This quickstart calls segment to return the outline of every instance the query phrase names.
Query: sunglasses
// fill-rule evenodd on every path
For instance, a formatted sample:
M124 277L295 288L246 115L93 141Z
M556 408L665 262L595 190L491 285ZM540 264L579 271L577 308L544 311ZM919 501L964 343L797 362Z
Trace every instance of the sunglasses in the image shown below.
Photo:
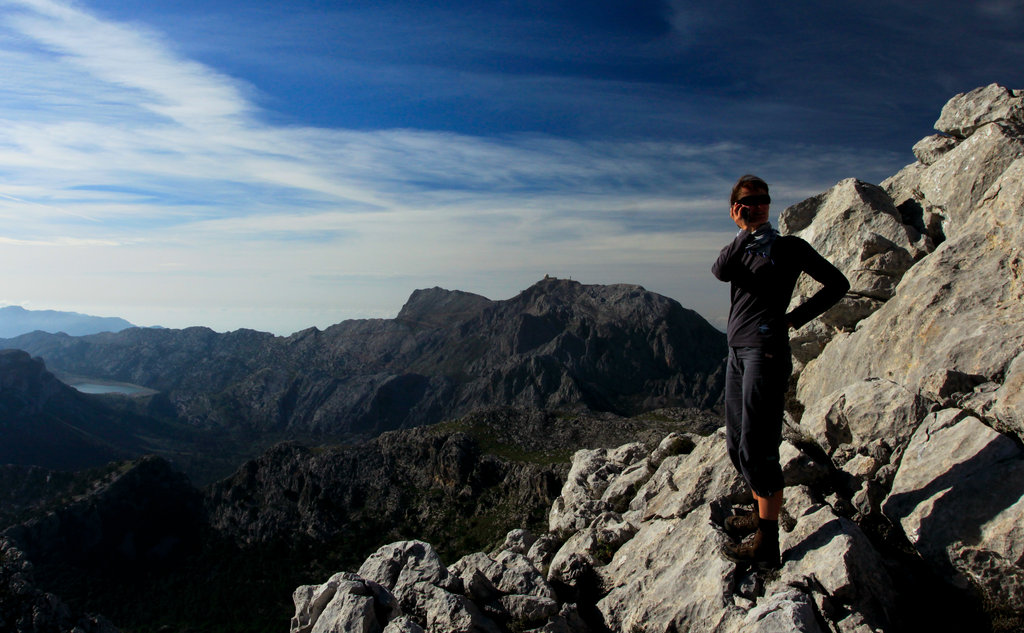
M756 195L751 195L737 200L737 203L745 207L751 207L770 204L771 200L770 196L767 194L760 194Z

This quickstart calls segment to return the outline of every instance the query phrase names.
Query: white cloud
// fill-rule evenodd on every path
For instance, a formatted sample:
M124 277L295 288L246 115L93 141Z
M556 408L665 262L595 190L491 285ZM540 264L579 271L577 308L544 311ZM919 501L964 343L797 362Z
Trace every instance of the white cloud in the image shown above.
M250 108L234 81L200 64L180 58L170 50L157 34L139 25L128 26L102 20L71 5L49 0L8 0L9 6L21 5L30 12L11 15L8 25L50 49L99 80L136 92L140 98L140 105L185 126L203 129L207 124L243 114Z

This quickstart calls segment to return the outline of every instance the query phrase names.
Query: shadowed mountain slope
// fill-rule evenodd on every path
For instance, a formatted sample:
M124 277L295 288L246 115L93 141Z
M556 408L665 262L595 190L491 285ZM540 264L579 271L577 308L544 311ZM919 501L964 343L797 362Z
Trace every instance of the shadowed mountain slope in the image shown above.
M372 435L456 417L482 407L506 405L546 408L584 407L627 415L664 406L709 407L720 399L725 336L680 303L632 285L584 285L567 280L545 279L510 300L493 301L468 293L438 289L416 291L395 320L349 320L323 330L309 329L284 338L249 330L220 334L204 328L177 330L136 329L82 337L35 333L0 342L43 358L53 371L137 384L160 391L152 406L194 426L291 437Z

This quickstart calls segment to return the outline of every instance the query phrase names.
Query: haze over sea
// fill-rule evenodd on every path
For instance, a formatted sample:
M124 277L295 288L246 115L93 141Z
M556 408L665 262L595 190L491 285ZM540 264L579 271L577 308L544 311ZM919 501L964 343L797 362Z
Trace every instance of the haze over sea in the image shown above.
M121 317L139 325L206 326L222 331L246 327L282 334L359 317L393 317L414 288L438 286L507 299L547 274L589 283L635 283L678 300L721 327L727 307L727 289L708 274L709 261L732 233L723 200L739 174L756 172L773 184L773 214L850 176L876 183L913 160L908 148L931 131L936 107L954 94L993 82L1024 88L1024 2L791 2L773 6L746 0L699 6L677 0L627 2L448 3L219 0L166 3L107 0L5 0L0 6L0 218L0 266L7 271L0 304Z

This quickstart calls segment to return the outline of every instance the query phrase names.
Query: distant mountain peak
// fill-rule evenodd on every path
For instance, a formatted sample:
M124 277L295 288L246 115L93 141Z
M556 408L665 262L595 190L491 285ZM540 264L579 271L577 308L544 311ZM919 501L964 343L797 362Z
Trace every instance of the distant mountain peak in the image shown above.
M72 312L49 310L28 310L20 306L7 306L0 308L0 338L10 338L36 331L42 331L50 333L65 333L72 336L81 336L104 332L117 332L136 326L126 320L116 317L101 317Z
M480 295L457 290L449 290L437 287L426 289L418 289L413 292L395 319L411 324L432 327L442 327L454 321L460 321L472 316L491 305L492 301Z

